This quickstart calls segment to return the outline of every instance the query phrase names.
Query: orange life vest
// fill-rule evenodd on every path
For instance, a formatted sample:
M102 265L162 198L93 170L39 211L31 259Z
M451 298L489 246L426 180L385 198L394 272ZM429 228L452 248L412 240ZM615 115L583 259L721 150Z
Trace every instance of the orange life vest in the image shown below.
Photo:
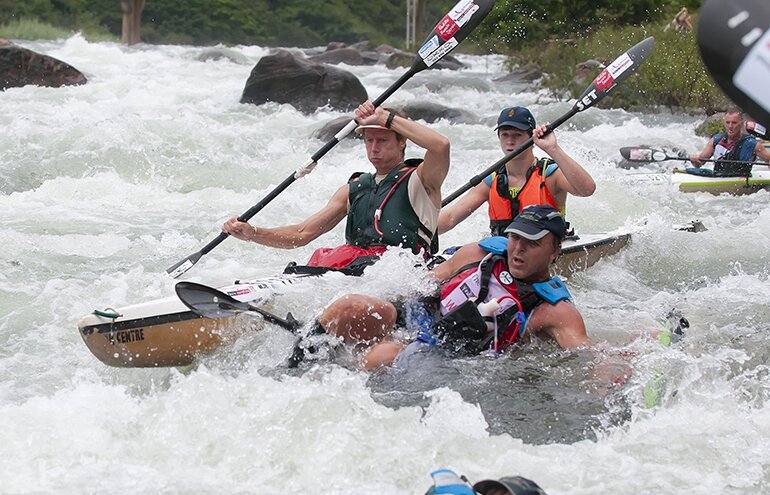
M512 195L509 187L507 174L495 172L492 177L488 201L488 212L490 220L491 235L505 235L503 232L521 210L527 206L546 204L560 210L546 184L546 168L555 162L548 158L540 158L528 169L525 183L516 195Z

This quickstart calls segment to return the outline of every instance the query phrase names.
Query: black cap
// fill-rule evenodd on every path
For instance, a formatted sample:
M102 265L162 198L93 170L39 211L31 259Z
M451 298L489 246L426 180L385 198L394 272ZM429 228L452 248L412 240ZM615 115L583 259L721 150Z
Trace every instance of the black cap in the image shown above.
M508 490L511 495L547 495L540 486L531 480L520 476L513 476L509 477L504 477L497 480L484 480L476 483L473 487L474 490L484 495L489 491L496 488Z
M537 240L543 238L549 232L553 233L560 241L564 238L566 231L566 224L560 212L551 206L547 205L532 205L524 208L513 220L505 230L505 234L514 233L530 240Z

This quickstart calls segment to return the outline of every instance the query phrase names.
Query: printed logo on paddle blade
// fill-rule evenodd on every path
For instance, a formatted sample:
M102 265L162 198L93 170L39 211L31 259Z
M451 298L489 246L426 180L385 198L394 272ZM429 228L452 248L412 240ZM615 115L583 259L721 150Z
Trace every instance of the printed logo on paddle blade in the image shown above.
M608 90L613 86L615 82L613 77L607 69L605 69L595 78L594 83L597 89L604 92Z
M591 106L598 98L598 96L595 88L593 88L585 94L581 96L576 105L579 111L582 111Z
M455 6L449 15L459 27L460 27L467 23L472 17L475 12L479 10L479 6L471 0L464 0L455 5Z
M440 43L437 36L433 36L425 42L423 46L418 51L419 55L424 59L427 57L439 47Z
M632 149L629 154L629 160L634 161L649 161L652 156L651 150L647 149Z
M442 58L459 44L459 42L455 38L451 38L433 52L423 57L424 63L429 67L430 67Z
M459 29L460 27L448 14L438 23L435 30L438 35L445 41L449 40Z
M618 77L631 67L633 66L633 62L628 54L629 53L624 53L612 62L606 69L614 79L618 79Z

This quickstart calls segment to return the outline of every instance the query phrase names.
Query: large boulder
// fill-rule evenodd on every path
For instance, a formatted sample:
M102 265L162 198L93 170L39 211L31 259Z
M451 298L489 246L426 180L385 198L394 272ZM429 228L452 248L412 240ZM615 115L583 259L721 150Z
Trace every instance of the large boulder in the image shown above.
M311 113L321 107L328 105L333 109L346 112L352 110L368 98L367 92L359 80L351 73L328 65L317 63L296 56L284 50L277 50L275 53L262 57L253 69L246 83L241 99L241 103L263 104L270 101L291 104L304 113Z
M345 47L328 50L319 54L308 57L308 59L314 62L332 64L334 65L342 63L349 65L364 65L364 60L360 52L353 48Z
M453 124L478 124L482 122L477 115L467 110L448 107L436 103L425 101L415 101L402 106L389 107L398 111L411 120L422 120L428 123L433 123L442 119L446 120ZM323 141L329 141L350 122L351 116L343 116L328 121L313 133L313 136ZM359 135L351 132L350 136L361 139Z
M387 68L392 69L396 69L402 67L411 67L415 59L416 55L412 53L406 52L399 50L394 50L393 52L389 52L385 62ZM460 70L467 66L451 55L445 55L442 59L435 63L431 68L434 69L441 69Z
M211 47L203 50L197 55L196 59L202 62L213 61L228 60L233 63L241 65L251 64L249 58L237 51L226 47Z
M340 131L351 122L351 116L341 116L343 117L338 117L327 122L320 128L313 132L312 136L323 141L330 141ZM352 132L347 136L361 140L361 136L354 132Z
M453 124L479 124L481 120L473 113L462 109L447 107L437 103L426 101L415 101L404 105L400 110L409 118L413 120L422 120L428 123L432 123L442 119L446 120Z
M73 67L55 58L39 54L35 52L18 46L7 40L0 39L0 91L9 88L30 85L56 87L85 84L87 80L83 74Z
M494 80L495 82L504 83L525 83L535 81L543 76L542 70L534 64L529 64L515 68L507 74Z

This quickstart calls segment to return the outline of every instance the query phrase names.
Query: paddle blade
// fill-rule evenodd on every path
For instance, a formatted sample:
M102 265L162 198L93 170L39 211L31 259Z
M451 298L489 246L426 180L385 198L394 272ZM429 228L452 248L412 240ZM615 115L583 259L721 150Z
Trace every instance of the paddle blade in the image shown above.
M277 325L288 330L295 331L301 327L302 323L298 321L289 312L285 319L246 302L239 301L227 294L211 287L187 281L176 283L175 290L180 300L195 313L206 318L216 318L231 317L246 312L251 312L261 315L266 321Z
M195 313L206 318L218 318L234 316L239 313L250 310L250 306L246 303L241 302L218 290L204 285L186 281L175 284L175 290L180 300Z
M440 60L462 42L480 23L486 17L493 7L495 0L460 0L438 23L419 50L412 66L412 71L416 72L430 67Z
M770 3L766 0L732 0L728 2L720 0L706 0L700 8L697 31L697 41L704 64L715 81L734 102L755 119L765 122L770 122L770 42L770 30L767 25L770 18Z
M627 147L620 148L621 155L628 161L637 162L654 162L663 161L667 159L666 153L662 151L649 148Z
M617 58L602 71L578 99L574 107L575 110L582 111L593 106L597 102L613 91L617 86L638 69L641 64L645 61L652 51L654 47L654 37L648 37L634 46L626 52Z
M767 128L760 124L756 122L746 122L746 130L754 136L764 140L769 140L770 136L768 136Z

